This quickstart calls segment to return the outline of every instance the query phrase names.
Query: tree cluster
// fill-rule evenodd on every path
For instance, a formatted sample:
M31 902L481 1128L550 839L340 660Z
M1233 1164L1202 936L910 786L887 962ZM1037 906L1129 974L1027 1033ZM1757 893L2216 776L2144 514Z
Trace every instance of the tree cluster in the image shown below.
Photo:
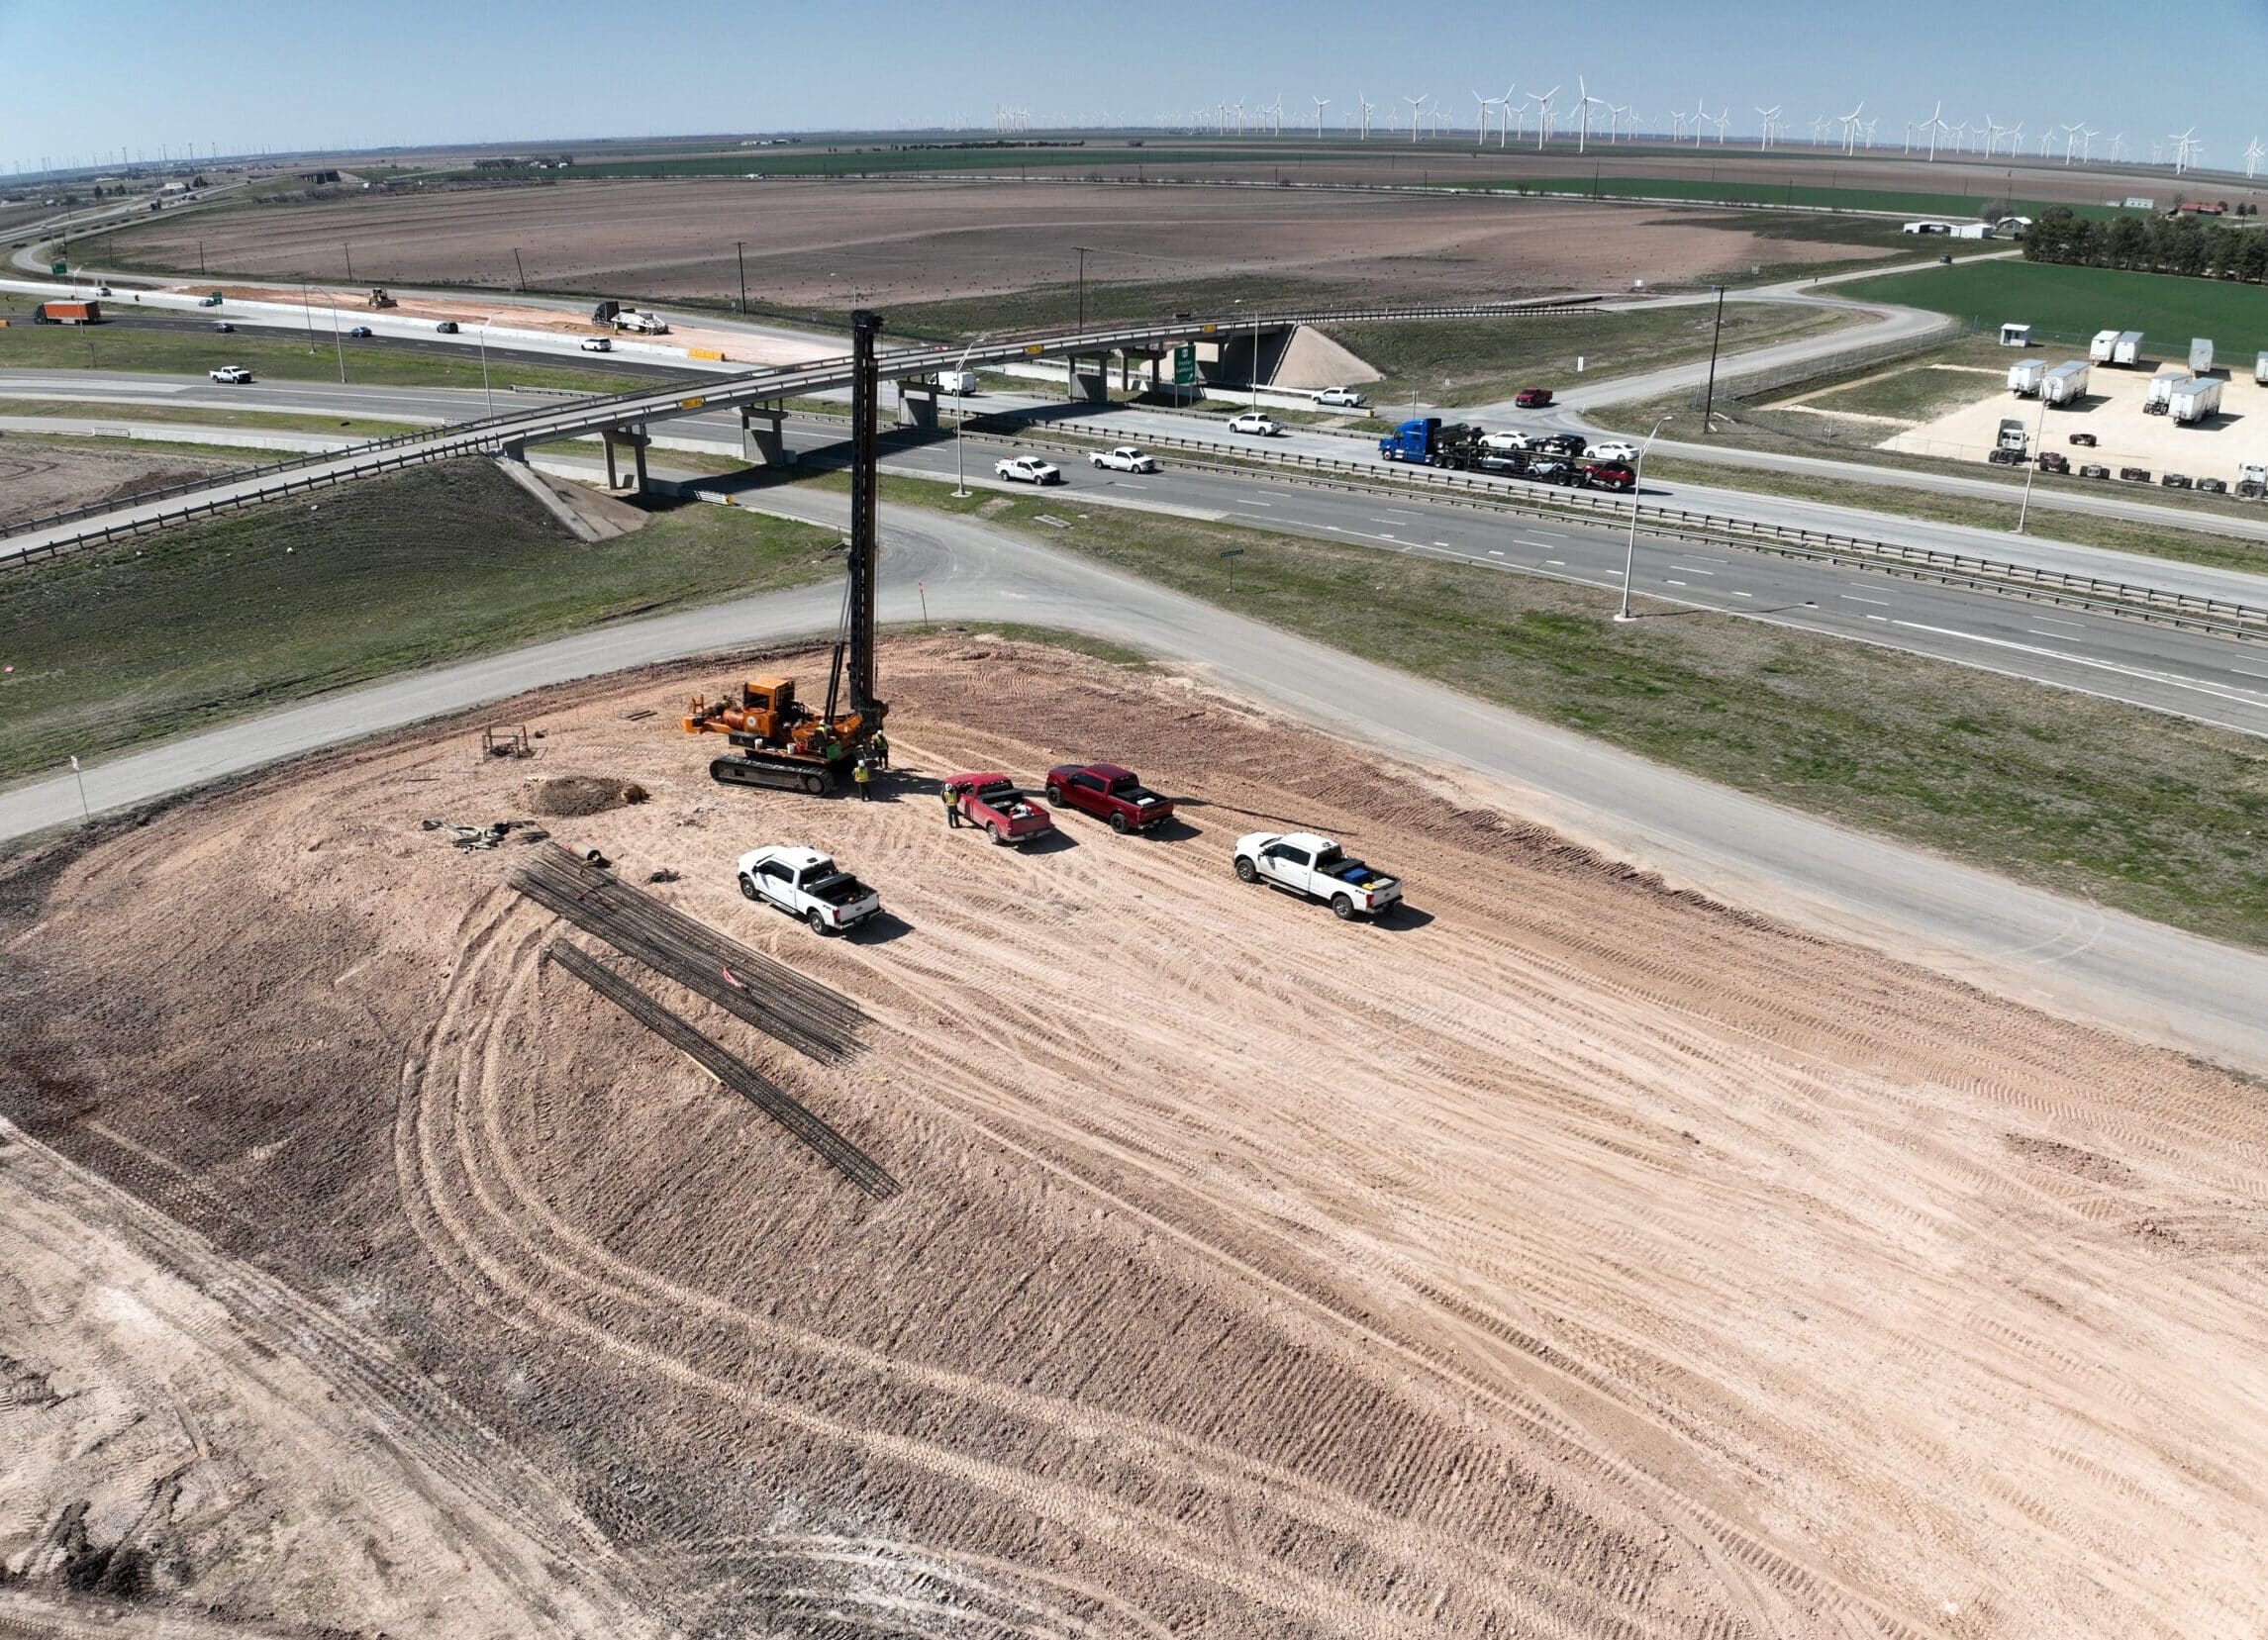
M2027 261L2156 272L2268 284L2268 232L2233 227L2193 216L2148 218L2128 214L2103 221L2081 218L2064 207L2050 207L2034 221L2024 237L2023 255Z

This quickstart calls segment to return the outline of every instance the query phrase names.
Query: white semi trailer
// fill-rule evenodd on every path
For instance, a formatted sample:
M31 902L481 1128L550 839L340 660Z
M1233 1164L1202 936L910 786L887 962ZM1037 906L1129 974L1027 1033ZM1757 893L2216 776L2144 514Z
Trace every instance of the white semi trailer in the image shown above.
M2172 391L2178 386L2193 379L2190 371L2182 365L2164 365L2146 383L2144 414L2166 414L2169 410Z
M2041 380L2048 368L2044 359L2025 359L2013 364L2008 371L2007 384L2010 391L2018 396L2036 397L2040 389Z
M2211 338L2193 338L2190 344L2189 357L2189 368L2196 375L2205 375L2213 369L2214 353L2214 344Z
M2120 333L2115 329L2108 329L2096 333L2090 345L2089 356L2091 362L2108 364L2112 361Z
M2256 355L2255 370L2255 380L2257 384L2268 385L2268 351L2262 351Z
M2174 424L2188 426L2202 425L2218 413L2220 407L2223 382L2219 378L2202 377L2173 387L2170 394L2169 413Z
M2046 373L2040 384L2040 395L2050 407L2069 407L2086 396L2091 376L2091 366L2086 360L2070 360L2055 366Z
M2145 335L2140 331L2126 331L2120 334L2114 345L2112 363L2119 366L2133 367L2140 363Z

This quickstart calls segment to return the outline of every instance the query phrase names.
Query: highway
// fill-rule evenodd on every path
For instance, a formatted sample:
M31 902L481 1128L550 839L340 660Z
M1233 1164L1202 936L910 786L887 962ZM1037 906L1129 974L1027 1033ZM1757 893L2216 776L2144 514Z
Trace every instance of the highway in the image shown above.
M2250 733L2268 735L2268 647L1777 554L1662 541L1640 532L1631 592L1673 607L1717 612L1888 646L2132 704ZM1627 538L1617 525L1530 520L1437 502L1288 483L1265 474L1175 469L1169 452L1166 472L1151 478L1101 472L1065 454L1063 499L1183 514L1416 556L1456 559L1500 571L1524 571L1610 590L1620 588ZM265 383L230 389L169 378L104 377L89 387L125 412L149 403L352 415L405 422L454 420L482 401L463 390ZM952 439L887 439L885 469L944 479L957 469ZM738 453L737 418L695 415L667 424L666 444ZM2152 579L2222 596L2261 590L2238 575L2152 564ZM840 453L841 432L817 422L791 423L790 443L818 459ZM964 464L988 483L992 460L1014 441L971 436ZM19 391L38 395L53 373L0 373L0 409ZM1115 412L1093 416L1094 425L1134 427L1163 414ZM2091 567L2115 555L2062 547L2048 558Z
M1107 635L1196 667L1226 690L1419 763L1470 768L1508 785L1507 804L1606 852L1722 900L1880 947L2005 995L2256 1070L2268 1069L2268 959L2029 888L1779 808L1306 640L968 519L886 505L880 616L888 622L934 619L1032 623ZM389 680L116 758L86 771L87 797L98 810L137 804L275 761L549 684L658 660L834 630L840 588L827 584L637 622L611 625L508 653ZM0 792L0 839L77 820L80 799L68 777ZM840 493L789 487L767 493L765 508L841 527L848 507ZM687 754L687 779L698 779L698 749Z

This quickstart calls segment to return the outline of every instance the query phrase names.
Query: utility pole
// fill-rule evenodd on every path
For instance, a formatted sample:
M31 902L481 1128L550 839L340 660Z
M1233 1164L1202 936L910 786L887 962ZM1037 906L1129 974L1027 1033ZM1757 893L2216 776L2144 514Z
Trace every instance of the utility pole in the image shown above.
M519 290L524 294L527 289L527 282L518 246L513 251L518 278Z
M1714 383L1717 367L1722 331L1725 291L1722 285L1716 287L1717 300L1716 315L1705 404L1704 434L1713 433L1712 417L1714 397Z
M350 243L343 243L345 259L346 283L353 284L353 275L351 265L351 248Z
M744 241L736 241L737 263L739 268L739 312L744 314L746 310L746 302L744 256Z
M198 242L200 269L201 278L206 275L205 242L201 239Z

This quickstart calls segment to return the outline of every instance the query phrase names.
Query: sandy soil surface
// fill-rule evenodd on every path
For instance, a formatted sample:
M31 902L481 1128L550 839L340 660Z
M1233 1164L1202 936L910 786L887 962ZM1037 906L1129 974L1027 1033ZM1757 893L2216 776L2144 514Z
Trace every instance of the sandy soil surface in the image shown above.
M2268 1367L2259 1088L1656 885L1416 773L1255 716L1185 681L965 637L885 646L901 783L874 805L715 788L669 717L741 664L598 680L501 712L545 730L534 763L482 761L467 723L314 761L0 874L0 1111L306 1302L316 1330L383 1362L403 1402L477 1421L517 1461L480 1501L529 1513L528 1489L572 1499L617 1556L573 1590L640 1589L680 1632L1304 1636L2222 1635L2268 1624ZM506 886L521 844L465 854L418 823L524 816L534 780L577 773L640 781L652 801L545 824L682 909L855 998L874 1018L861 1056L823 1068L647 975L647 988L838 1125L906 1185L877 1205L541 956L561 926ZM1142 840L1067 816L1062 843L1025 856L941 826L937 775L1118 752L1184 803L1185 826ZM1233 881L1228 841L1296 820L1406 876L1413 911L1373 928ZM873 932L827 941L737 897L729 861L764 840L816 842L880 886L893 916ZM49 1465L0 1546L12 1561L51 1533L65 1497L132 1493L96 1453ZM282 1589L221 1601L225 1615L307 1621ZM183 1598L236 1584L192 1562Z
M186 457L160 449L148 452L85 449L16 437L0 438L0 524L19 522L232 470L230 464Z
M360 276L401 285L457 280L512 287L518 246L531 284L577 290L622 288L652 296L732 297L738 287L734 241L745 241L749 295L774 304L848 307L850 282L882 305L998 294L1074 278L1074 244L1090 245L1089 285L1262 276L1309 278L1369 295L1485 296L1656 283L1790 259L1790 245L1709 226L1710 214L1504 199L1065 185L1027 187L961 180L881 182L684 180L608 182L347 201L211 216L194 223L212 261L247 272L344 279L347 241ZM120 241L139 260L178 265L197 245L157 221ZM1804 243L1808 259L1880 255L1858 247Z
M2115 474L2127 464L2148 469L2154 478L2166 471L2222 478L2233 488L2242 462L2268 463L2268 388L2256 384L2248 370L2219 372L2224 381L2221 412L2202 425L2180 425L2169 416L2142 413L2151 372L2162 364L2185 364L2186 350L2179 356L2149 359L2135 369L2093 367L2087 395L2076 406L2047 408L2042 422L2038 400L2018 397L2007 390L2005 375L1977 378L1980 391L1977 401L1923 424L1899 427L1879 442L1883 448L1982 461L1993 447L2001 419L2019 418L2031 437L2037 431L2040 447L2063 451L2076 466L2092 460L2110 466ZM2085 354L2036 349L2027 355L2011 348L2010 358L2042 357L2051 365ZM2071 433L2093 434L2099 441L2092 450L2069 443Z

